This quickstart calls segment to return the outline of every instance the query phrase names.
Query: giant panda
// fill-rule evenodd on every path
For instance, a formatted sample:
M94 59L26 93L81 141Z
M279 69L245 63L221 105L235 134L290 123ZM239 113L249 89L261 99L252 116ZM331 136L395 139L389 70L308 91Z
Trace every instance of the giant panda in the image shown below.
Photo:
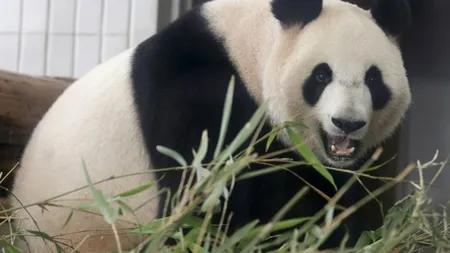
M401 123L411 102L409 85L397 39L411 24L409 6L405 0L377 0L371 10L364 10L353 4L338 0L214 0L192 9L168 26L138 45L97 66L70 86L54 103L36 127L25 150L12 188L11 203L16 208L43 201L86 185L84 166L94 182L113 177L118 179L95 185L109 197L151 182L157 182L158 189L150 189L126 200L127 205L135 207L152 198L159 189L177 190L182 175L182 171L148 171L154 169L180 166L175 160L157 151L158 144L175 150L189 162L193 156L193 149L197 150L204 129L208 131L209 147L215 147L217 143L226 93L230 79L236 77L231 116L224 145L229 144L263 102L267 104L267 117L260 136L286 121L302 123L308 127L295 130L324 165L351 170L368 159L371 150L389 137ZM64 244L71 245L82 252L104 252L116 249L116 242L109 226L101 216L86 212L73 212L69 223L65 224L71 211L57 206L29 206L16 213L18 230L42 231ZM256 219L263 223L268 222L285 203L306 184L286 170L236 182L227 209L233 213L229 231L233 231ZM163 214L165 195L160 195L132 214L124 213L117 227L118 231L159 217ZM290 211L284 218L312 216L325 205L326 199L310 190ZM290 170L331 197L336 191L332 185L311 166L300 166ZM350 242L354 242L363 228L358 220L349 218L324 247L337 247L343 235L348 232ZM76 207L90 203L92 198L88 188L69 194L61 204ZM254 152L260 155L293 146L281 132L266 152L264 143L255 146ZM35 252L45 252L54 247L52 243L29 237L21 247ZM141 236L121 236L123 249L131 249L143 240ZM347 206L359 199L362 191L356 190L344 196L340 204ZM338 187L347 181L346 175L332 172ZM293 151L281 156L302 161L301 155ZM247 170L258 170L266 166L253 163ZM204 162L212 159L214 149L209 149Z

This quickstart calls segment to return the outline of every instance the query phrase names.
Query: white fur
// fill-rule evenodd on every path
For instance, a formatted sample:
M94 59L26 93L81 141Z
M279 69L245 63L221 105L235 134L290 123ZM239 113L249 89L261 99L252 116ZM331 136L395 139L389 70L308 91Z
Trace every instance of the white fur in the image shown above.
M375 23L370 13L350 3L337 0L324 0L323 10L319 17L302 29L298 26L283 30L278 21L270 13L270 1L250 0L212 1L205 13L218 35L225 39L231 56L241 72L248 87L260 101L268 101L270 115L273 122L277 124L287 121L300 122L308 126L309 130L299 130L298 134L302 137L322 161L326 161L336 166L350 166L354 161L341 162L330 159L326 154L317 131L320 122L330 134L337 131L331 121L331 117L342 117L367 121L367 125L351 137L363 140L363 151L380 143L392 134L401 121L411 102L410 90L400 51L395 40L387 36ZM329 84L323 93L318 104L313 109L305 103L301 91L301 86L314 67L321 62L327 62L331 67L335 76L333 83ZM392 98L384 109L376 112L372 111L369 89L363 83L365 73L372 63L376 65L382 70L384 80L392 92ZM287 137L282 134L281 138L289 145Z
M318 115L318 120L322 122L324 130L328 133L335 135L340 135L342 131L333 124L331 118L342 118L357 121L363 121L367 122L366 126L351 134L353 139L363 139L367 132L373 113L371 109L371 104L366 101L371 101L370 92L368 88L363 84L359 84L351 83L346 85L337 80L328 85L328 86L324 91L317 107Z
M297 26L284 31L270 12L269 0L216 0L206 4L203 13L218 36L225 38L228 50L248 88L259 102L268 100L271 120L278 124L286 120L302 122L311 129L298 132L322 160L328 160L316 135L318 122L322 122L328 132L335 131L329 120L333 116L351 117L371 122L356 135L364 139L365 148L377 144L390 135L400 121L410 102L410 93L400 53L395 43L384 35L380 28L374 24L369 13L353 5L335 0L325 0L322 15L303 30ZM25 205L38 202L86 185L82 164L83 159L93 181L134 173L146 173L108 182L97 186L109 196L114 195L140 185L154 181L153 175L147 172L152 166L143 143L132 98L129 76L131 52L135 49L130 49L96 68L73 84L60 96L36 128L28 145L16 178L13 193ZM29 219L29 212L43 231L51 235L57 235L104 228L109 235L98 238L93 233L78 249L82 251L104 251L115 249L116 244L109 226L99 217L77 211L67 226L61 230L70 210L47 207L50 213L34 206L18 212L18 216ZM301 93L301 85L313 67L321 61L328 62L337 76L336 80L326 88L316 108L311 108L304 103ZM393 94L392 99L384 110L372 113L369 90L362 84L363 73L373 62L380 67ZM142 208L135 214L139 222L150 221L156 213L155 203L151 202L149 207ZM154 196L155 191L146 191L139 194L137 199L125 200L131 206L135 206ZM32 252L49 252L41 240L31 240ZM88 233L77 233L64 237L76 246ZM64 198L83 199L90 198L90 193L84 189ZM38 230L32 220L24 219L20 221L20 229ZM131 244L121 235L124 250L143 238L132 237ZM123 219L137 223L134 216L126 215ZM72 206L79 206L87 201L74 200ZM118 229L129 227L128 222L119 223ZM18 201L13 201L13 206L20 207ZM46 243L52 249L52 243Z
M13 193L25 206L48 199L87 185L83 169L83 160L93 182L115 176L142 173L134 176L110 181L97 185L108 198L138 186L154 181L153 175L148 172L150 165L138 125L132 98L130 80L128 80L130 55L134 49L130 49L96 68L73 84L60 96L37 126L27 147L16 177ZM116 245L111 228L101 216L75 211L69 224L63 229L61 227L69 216L70 210L54 207L46 207L49 211L43 211L37 206L27 207L28 214L22 209L16 214L20 219L20 229L40 230L53 236L74 233L69 236L57 238L62 242L76 247L88 234L84 230L101 230L96 234L91 232L88 239L78 248L81 252L115 250ZM132 223L145 222L153 218L157 211L153 202L137 211L134 216L128 214L121 218L122 222L118 223L118 230L133 227ZM56 203L75 207L91 203L92 196L87 189L59 198L65 200ZM154 196L154 192L149 190L141 193L136 198L123 200L131 207L136 207ZM42 240L35 237L27 237L29 243L33 252L50 252ZM129 240L134 243L143 238L137 236L127 238L120 234L124 248L129 247ZM38 229L30 218L30 214L39 225ZM55 251L52 243L47 242L47 246ZM21 206L17 201L13 201L13 206L17 207Z

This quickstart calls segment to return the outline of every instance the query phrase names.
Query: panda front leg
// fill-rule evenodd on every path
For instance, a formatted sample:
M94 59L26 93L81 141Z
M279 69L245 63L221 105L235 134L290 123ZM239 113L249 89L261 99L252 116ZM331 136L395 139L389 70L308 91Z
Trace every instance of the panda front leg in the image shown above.
M26 205L47 200L53 197L70 191L87 184L82 178L70 178L70 175L60 172L64 169L54 164L49 164L55 168L51 177L60 179L65 178L70 182L48 182L46 177L34 175L27 162L33 162L33 158L27 157L17 177L23 183L14 188L14 194L21 202L13 201L15 207L20 209L15 215L18 231L29 236L25 236L26 242L18 241L18 246L28 252L56 252L55 244L48 240L44 240L37 236L33 236L29 231L39 231L47 234L64 249L70 252L75 249L81 252L103 252L117 250L118 244L111 225L106 222L104 217L98 213L98 209L89 209L88 211L78 210L82 205L89 205L93 203L91 193L87 188L48 202L57 206L43 204L42 206L35 205L21 209L21 204ZM145 238L143 235L130 234L129 230L134 228L140 223L148 222L156 216L157 204L154 199L133 214L124 212L118 219L115 225L120 241L121 248L129 251ZM142 185L153 181L150 175L141 174L137 176L112 180L95 186L107 196L113 196L131 189L138 185ZM134 208L153 198L155 193L152 189L138 194L132 198L127 198L123 200L127 205ZM65 170L75 170L81 167L71 167L72 163L67 163ZM93 181L99 181L101 177L92 173ZM53 187L43 188L42 184L49 184ZM118 168L116 166L111 172ZM117 173L110 173L111 176Z

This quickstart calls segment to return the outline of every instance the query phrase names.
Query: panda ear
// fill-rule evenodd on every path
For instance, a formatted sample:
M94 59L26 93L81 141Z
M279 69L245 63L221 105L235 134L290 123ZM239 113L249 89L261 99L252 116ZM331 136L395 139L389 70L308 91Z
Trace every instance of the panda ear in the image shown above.
M395 37L399 36L408 29L411 25L411 10L407 0L376 0L373 7L370 11L373 17L377 23L386 33Z
M280 21L283 27L289 27L293 25L299 24L303 26L307 24L315 19L321 14L322 8L323 0L272 0L271 4L273 16Z

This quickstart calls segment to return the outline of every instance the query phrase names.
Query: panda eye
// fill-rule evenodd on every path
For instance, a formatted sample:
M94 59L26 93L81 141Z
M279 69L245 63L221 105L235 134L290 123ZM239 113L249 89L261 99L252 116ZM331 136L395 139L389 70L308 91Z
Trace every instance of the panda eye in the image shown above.
M316 80L319 82L323 83L327 82L329 78L328 77L326 73L322 71L321 71L317 73L316 76Z
M380 81L381 77L381 74L377 68L373 67L371 67L367 72L365 78L365 82L368 84L374 84Z
M374 83L376 81L376 77L373 75L368 75L366 78L366 82L369 83Z
M326 63L321 63L317 65L316 65L311 74L310 77L313 82L317 84L326 85L332 81L332 71L328 64Z

